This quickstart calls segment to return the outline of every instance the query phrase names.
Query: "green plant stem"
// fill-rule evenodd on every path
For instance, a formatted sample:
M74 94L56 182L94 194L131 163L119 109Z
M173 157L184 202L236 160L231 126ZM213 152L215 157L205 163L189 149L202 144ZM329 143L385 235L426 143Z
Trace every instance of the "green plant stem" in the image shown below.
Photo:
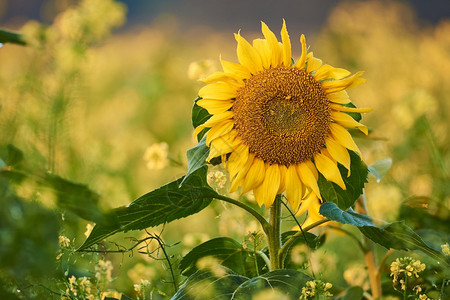
M277 195L273 204L269 209L269 216L270 230L266 234L268 242L269 255L270 261L270 271L281 269L281 261L279 256L279 252L281 248L281 195Z
M3 30L0 29L0 43L11 43L21 45L26 45L26 42L21 34L15 33L9 31Z
M376 261L374 253L374 243L366 237L364 235L362 244L364 251L364 258L366 263L372 295L374 299L380 299L382 295L381 277ZM356 205L358 211L362 214L368 215L367 201L366 200L364 190L362 196L357 200Z
M267 234L267 233L270 229L270 225L267 221L262 215L252 208L244 203L234 199L221 195L215 195L214 198L230 203L244 209L252 215L258 220L262 227L264 232Z
M271 264L269 259L265 253L261 251L256 251L255 253L259 255L264 261L269 268L270 270L270 266Z
M284 262L285 259L288 251L298 237L299 239L303 234L303 232L306 232L320 225L329 221L331 220L327 218L323 218L323 219L317 221L310 225L303 228L303 230L298 232L289 239L281 248L279 252L280 262Z

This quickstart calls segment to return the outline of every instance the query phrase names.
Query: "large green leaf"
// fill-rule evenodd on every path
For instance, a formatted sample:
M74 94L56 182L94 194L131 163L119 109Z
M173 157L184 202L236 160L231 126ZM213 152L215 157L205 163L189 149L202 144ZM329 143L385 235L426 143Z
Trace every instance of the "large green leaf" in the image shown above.
M183 177L159 188L140 197L128 205L113 210L107 214L108 223L100 223L95 226L90 235L79 250L85 249L118 232L125 232L131 230L140 230L176 220L196 213L208 206L217 193L206 184L206 167L202 167L190 175L184 182L182 186L179 185L183 181Z
M187 151L188 166L188 170L181 184L181 186L187 177L188 179L190 175L199 169L206 165L206 158L208 157L209 153L209 147L206 146L206 138L204 137L196 146L188 150Z
M422 240L420 236L416 233L402 221L387 224L381 227L367 226L360 227L359 230L367 237L373 241L387 248L392 248L398 250L419 250L440 262L450 266L450 260L438 251L430 247Z
M360 300L363 298L364 290L360 287L358 286L354 286L349 288L345 291L345 294L336 298L336 300Z
M247 299L249 300L254 299L255 294L263 298L264 295L269 296L268 299L287 299L298 300L301 295L302 287L306 286L306 282L314 279L306 274L296 270L284 269L273 271L265 274L248 280L240 285L235 291L231 299Z
M248 280L248 278L237 274L227 268L219 265L217 268L211 270L207 269L198 270L197 272L190 276L171 299L174 300L208 300L212 299L217 300L224 300L233 299L233 293L240 285Z
M319 211L320 214L334 221L339 222L343 224L349 224L354 225L359 227L364 226L373 226L372 220L369 216L360 214L354 212L352 208L350 208L346 211L340 209L336 204L331 202L327 202L322 204Z
M176 300L247 300L256 299L256 297L264 297L264 299L299 299L303 285L304 287L307 281L314 280L311 277L299 271L286 269L273 271L260 276L249 279L249 278L238 275L229 269L220 266L215 269L210 270L204 269L198 271L188 278L183 285L171 299Z
M197 105L197 101L201 99L202 98L198 97L194 100L194 105L192 109L192 124L194 128L195 128L207 121L211 116L211 114L209 114L207 110ZM198 141L200 141L208 130L209 129L203 129L197 136Z
M211 257L218 260L220 264L234 271L235 273L247 276L252 276L256 275L256 265L260 270L264 265L263 260L258 256L255 257L251 252L243 248L243 247L240 243L233 239L228 237L219 237L208 241L192 249L180 262L179 267L181 270L183 275L188 276L193 274L198 270L196 265L199 260L209 257Z
M336 203L338 207L344 210L352 206L357 199L362 193L364 185L367 181L368 170L367 167L357 154L353 151L349 151L351 162L351 175L347 178L348 171L342 165L338 165L342 178L346 186L346 190L344 190L334 183L326 180L320 173L318 182L319 188L324 199L328 202Z
M0 149L1 155L5 156L6 166L0 170L0 176L7 179L11 182L20 184L24 181L36 183L37 191L41 191L51 192L51 196L56 198L56 204L60 207L74 213L82 218L95 222L104 222L104 213L98 205L100 197L97 193L93 191L87 186L83 184L73 182L51 173L41 168L31 165L24 157L24 153L11 144L4 148ZM4 153L6 148L6 154Z

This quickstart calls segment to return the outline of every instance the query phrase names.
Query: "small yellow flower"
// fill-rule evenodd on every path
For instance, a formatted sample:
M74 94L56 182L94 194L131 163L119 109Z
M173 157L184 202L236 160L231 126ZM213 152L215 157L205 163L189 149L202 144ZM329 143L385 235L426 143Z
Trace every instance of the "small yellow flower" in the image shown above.
M65 236L59 236L58 240L59 242L60 247L64 248L68 248L70 245L70 239Z
M95 275L98 281L103 281L101 280L106 279L106 281L111 281L112 279L112 273L113 267L111 261L107 260L105 261L100 259L95 267L96 273Z
M168 154L168 144L164 142L160 143L156 143L147 148L144 154L143 159L147 162L146 165L148 169L153 170L160 170L164 168L169 165Z
M89 237L90 233L91 234L93 227L93 225L89 223L86 225L86 231L84 233L85 236L88 237Z
M443 245L441 245L442 253L447 256L450 256L450 248L448 243L447 243Z
M209 184L214 187L214 186L218 188L218 189L222 189L225 185L227 182L227 175L220 171L215 171L208 173L207 179Z
M319 297L319 299L323 299L334 296L328 291L328 290L332 288L332 284L327 282L324 282L320 280L313 280L315 281L310 281L306 282L306 287L302 287L302 293L299 299L300 300L305 300ZM320 298L320 296L324 297L326 298Z

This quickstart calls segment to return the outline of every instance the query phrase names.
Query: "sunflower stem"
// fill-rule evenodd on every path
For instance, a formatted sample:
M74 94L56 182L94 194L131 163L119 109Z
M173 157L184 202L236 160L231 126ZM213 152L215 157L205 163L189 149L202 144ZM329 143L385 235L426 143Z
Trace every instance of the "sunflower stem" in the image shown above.
M277 195L273 204L269 209L269 221L270 225L269 230L266 234L267 235L269 252L270 262L270 271L281 269L281 262L279 254L281 247L281 202L281 195Z

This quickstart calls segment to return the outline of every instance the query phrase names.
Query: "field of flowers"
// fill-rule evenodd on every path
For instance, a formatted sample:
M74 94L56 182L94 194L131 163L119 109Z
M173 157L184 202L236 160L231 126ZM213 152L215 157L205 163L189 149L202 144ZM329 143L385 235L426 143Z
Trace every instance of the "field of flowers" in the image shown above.
M220 277L221 265L250 278L262 275L266 245L263 229L247 212L227 202L215 200L199 212L172 222L165 220L141 230L118 230L87 247L83 247L95 224L107 224L104 217L114 208L126 206L135 199L184 175L188 169L187 150L197 145L191 115L193 104L203 83L198 80L221 70L219 58L237 62L235 41L232 36L210 30L181 32L167 19L149 26L114 34L125 22L125 6L113 0L84 0L59 14L49 27L30 20L20 30L17 42L24 41L26 45L5 42L0 49L0 272L0 299L171 299L212 299L216 292L203 285L187 288L186 281L198 269L211 269L215 277ZM398 244L399 231L372 243L355 224L326 223L313 229L314 241L297 242L290 248L286 265L290 269L305 272L311 280L297 287L299 299L444 299L450 296L449 250L450 192L450 121L450 86L447 82L450 69L450 18L433 26L420 24L411 9L404 4L390 1L341 2L331 13L327 22L318 34L307 38L307 44L325 63L346 68L353 73L364 69L366 82L349 93L356 106L374 108L361 121L370 128L368 136L351 131L370 173L364 188L365 213L379 226L389 222L407 227L403 235L421 239ZM233 252L221 257L211 252L187 263L185 259L193 248L218 237L227 237L239 243L226 246L252 256L256 267L239 273ZM266 209L259 207L252 192L240 197L239 192L229 193L231 182L224 164L208 165L206 180L216 192L241 201L263 216L268 217ZM307 218L306 213L294 219L287 207L282 210L282 231L289 232ZM244 299L292 299L293 293L286 295L274 288L271 293L256 292ZM300 33L289 30L295 59L301 55ZM262 37L260 33L246 32L243 27L242 35ZM283 20L279 20L279 28L272 28L277 36Z

